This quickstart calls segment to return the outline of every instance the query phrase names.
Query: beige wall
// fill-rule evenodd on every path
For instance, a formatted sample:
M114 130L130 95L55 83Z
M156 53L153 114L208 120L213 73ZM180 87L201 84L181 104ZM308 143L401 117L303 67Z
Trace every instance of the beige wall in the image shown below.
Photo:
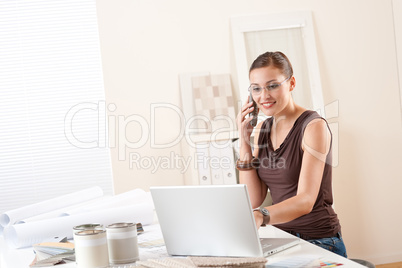
M255 13L307 9L312 11L316 35L316 40L325 104L339 101L339 117L329 120L339 125L339 164L334 169L334 190L336 209L341 220L345 240L350 257L368 259L377 264L402 261L402 234L399 230L402 219L400 207L402 183L400 167L402 163L402 123L391 0L339 0L326 0L240 1L220 0L189 1L183 0L167 1L97 0L99 26L107 104L114 103L118 109L109 112L112 124L120 116L126 117L127 127L123 123L119 134L125 134L135 144L142 136L138 116L150 124L151 104L164 102L180 106L180 95L178 77L180 73L207 71L214 73L231 73L233 81L237 82L229 20L230 16ZM118 159L119 148L112 148L112 161L116 192L123 192L136 187L147 189L153 185L183 184L183 176L177 168L164 168L152 173L152 168L144 169L130 168L129 153L139 153L145 166L151 158L162 160L181 153L180 145L162 149L152 148L149 141L138 149L126 149L126 159ZM173 141L178 136L181 126L177 114L169 109L159 109L156 114L155 132L157 143Z

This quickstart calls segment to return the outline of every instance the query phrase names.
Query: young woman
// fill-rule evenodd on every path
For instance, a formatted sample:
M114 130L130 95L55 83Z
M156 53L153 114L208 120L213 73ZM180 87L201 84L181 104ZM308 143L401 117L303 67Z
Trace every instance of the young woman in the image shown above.
M249 123L254 117L246 116L254 110L253 103L247 100L237 118L240 140L240 157L237 163L240 176L240 183L247 185L254 212L255 220L258 227L270 224L317 245L346 257L346 250L341 235L341 228L337 215L333 209L332 184L332 136L326 121L313 111L307 110L294 102L290 93L295 89L296 83L291 63L282 52L266 52L258 57L251 66L249 73L250 84L249 91L259 111L270 117L256 126L253 146L249 143L253 126ZM260 208L267 195L269 189L273 201L272 205L265 208Z

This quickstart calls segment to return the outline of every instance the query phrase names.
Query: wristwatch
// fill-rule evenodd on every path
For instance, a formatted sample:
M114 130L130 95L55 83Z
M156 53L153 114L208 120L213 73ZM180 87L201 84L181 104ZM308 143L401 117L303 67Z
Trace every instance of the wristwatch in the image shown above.
M263 207L259 207L261 208L257 208L252 211L256 211L258 210L263 216L263 224L262 222L261 226L267 226L265 225L269 224L270 219L270 215L269 211L265 208Z

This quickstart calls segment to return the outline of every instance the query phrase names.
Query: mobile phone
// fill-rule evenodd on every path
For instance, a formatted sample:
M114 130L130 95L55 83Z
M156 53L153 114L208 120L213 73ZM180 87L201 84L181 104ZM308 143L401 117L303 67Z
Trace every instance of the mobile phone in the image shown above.
M251 94L250 92L249 98L249 102L253 102L253 106L251 106L255 108L253 110L250 114L249 112L249 116L253 116L253 118L250 122L250 123L254 128L257 124L258 110L256 102L253 99Z

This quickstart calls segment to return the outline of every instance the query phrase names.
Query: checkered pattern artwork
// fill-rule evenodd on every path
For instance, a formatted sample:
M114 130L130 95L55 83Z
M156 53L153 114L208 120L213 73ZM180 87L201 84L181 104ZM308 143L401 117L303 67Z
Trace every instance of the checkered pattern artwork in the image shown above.
M192 86L194 102L194 109L195 115L207 118L207 120L197 120L199 129L200 128L207 130L211 132L223 128L228 128L232 129L236 128L235 119L236 118L235 111L235 103L233 98L230 78L230 74L221 74L217 75L198 76L192 77Z

